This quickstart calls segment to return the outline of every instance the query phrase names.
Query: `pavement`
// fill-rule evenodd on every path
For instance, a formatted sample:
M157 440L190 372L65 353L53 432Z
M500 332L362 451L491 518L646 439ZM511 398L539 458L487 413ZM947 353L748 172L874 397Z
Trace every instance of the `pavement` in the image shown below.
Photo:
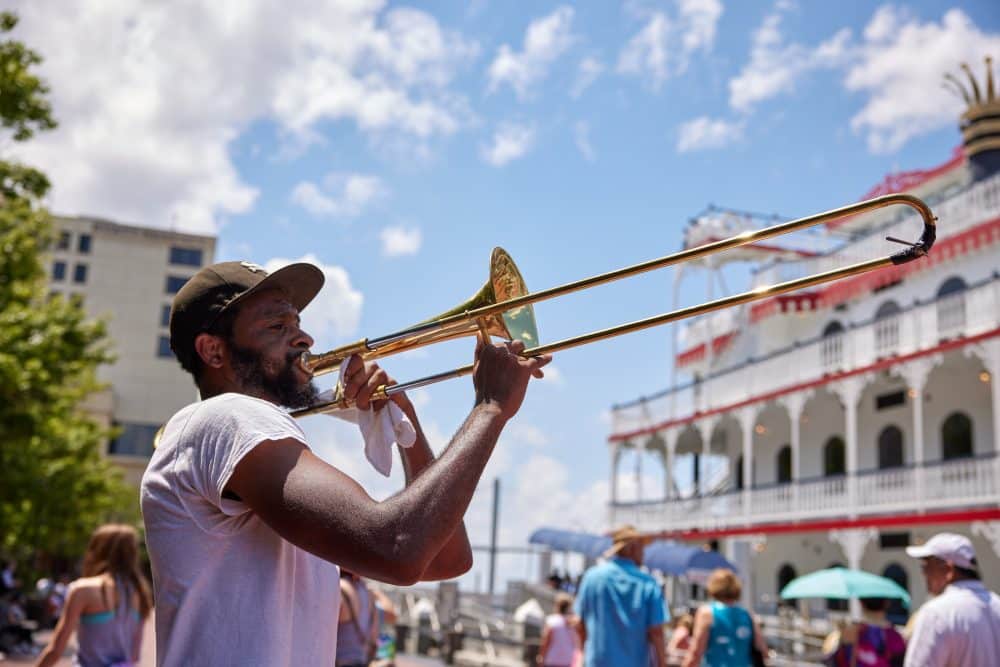
M140 660L136 667L155 667L155 643L154 624L151 616L144 628L143 648ZM420 656L398 655L395 660L396 667L435 667L444 666L443 662L437 659ZM31 657L15 657L9 656L0 660L0 664L6 665L25 664L32 664L37 661L37 656ZM72 667L72 657L75 643L71 640L63 657L55 664L59 667ZM52 630L35 632L35 640L40 647L44 647L52 637ZM330 659L329 664L334 663Z

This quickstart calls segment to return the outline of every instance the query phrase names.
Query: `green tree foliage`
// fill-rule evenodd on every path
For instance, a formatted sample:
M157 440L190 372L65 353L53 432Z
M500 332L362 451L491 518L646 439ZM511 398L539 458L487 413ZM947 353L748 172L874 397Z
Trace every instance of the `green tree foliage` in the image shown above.
M43 262L53 237L51 218L40 202L50 186L46 176L39 171L13 161L0 158L0 553L20 558L51 558L75 560L82 552L91 530L108 519L136 521L135 493L122 482L120 473L100 456L100 445L108 433L86 413L87 402L101 388L95 376L98 365L111 361L104 323L87 319L79 304L60 298L49 298ZM39 55L7 36L18 20L10 13L1 13L0 22L0 124L14 141L27 141L36 132L56 127L44 96L48 89L30 70L41 61Z

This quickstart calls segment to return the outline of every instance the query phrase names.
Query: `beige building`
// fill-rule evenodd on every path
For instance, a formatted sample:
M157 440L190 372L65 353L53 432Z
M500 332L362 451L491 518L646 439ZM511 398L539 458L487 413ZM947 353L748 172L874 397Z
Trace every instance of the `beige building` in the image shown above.
M197 399L197 391L189 375L180 368L169 347L168 322L172 296L201 267L214 261L216 238L116 223L93 218L57 216L54 220L57 234L48 267L52 293L80 298L88 315L106 319L116 361L99 369L99 378L108 385L108 390L92 398L88 407L102 419L121 428L118 436L106 444L106 455L124 468L127 481L137 484L150 454L155 432L177 409Z

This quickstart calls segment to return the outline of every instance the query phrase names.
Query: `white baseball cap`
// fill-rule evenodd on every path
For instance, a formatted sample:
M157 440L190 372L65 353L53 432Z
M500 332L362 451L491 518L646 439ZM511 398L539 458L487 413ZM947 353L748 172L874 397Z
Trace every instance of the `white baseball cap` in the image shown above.
M975 552L971 541L963 535L951 533L939 533L920 546L912 546L906 547L906 553L910 556L916 558L934 557L951 563L957 567L973 570L978 570Z

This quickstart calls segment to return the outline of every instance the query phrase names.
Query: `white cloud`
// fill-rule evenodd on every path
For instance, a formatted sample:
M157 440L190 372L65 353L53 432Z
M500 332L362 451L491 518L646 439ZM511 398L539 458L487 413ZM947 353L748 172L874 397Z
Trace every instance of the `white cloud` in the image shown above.
M420 229L416 227L393 226L382 229L379 236L382 243L382 254L388 257L394 257L408 255L415 255L420 249L422 242L422 234Z
M530 96L532 87L545 78L552 63L570 47L574 40L572 25L574 10L567 6L561 6L549 15L532 22L526 30L522 51L516 52L507 43L501 46L488 71L488 92L494 92L505 84L510 85L519 98L523 100Z
M717 24L723 10L722 4L717 0L680 0L677 15L672 17L661 11L649 12L644 25L636 35L632 37L619 54L617 69L618 73L641 77L652 90L659 90L666 80L687 70L692 56L697 52L710 52L714 44Z
M680 126L676 148L679 153L701 150L723 148L742 138L743 128L742 123L729 121L702 116L691 120Z
M483 147L481 153L484 160L493 166L499 167L524 156L533 147L535 139L535 129L530 126L507 122L500 125L494 134L491 145Z
M323 271L326 279L324 286L317 296L302 313L302 328L316 340L316 349L324 349L332 347L334 340L357 334L363 302L363 295L352 286L349 274L340 266L324 263L315 254L308 254L298 259L274 258L266 262L265 269L270 272L293 262L307 262L315 265Z
M544 376L541 381L541 382L557 386L565 386L566 382L561 370L555 365L551 363L544 368Z
M379 178L371 175L332 172L324 178L323 186L319 186L310 181L304 181L297 184L291 194L291 200L316 217L357 217L369 206L386 196L387 190Z
M154 0L121 1L85 0L68 4L54 0L15 0L12 8L23 18L15 34L45 56L40 72L50 85L59 129L18 148L18 155L48 172L53 182L51 208L62 213L95 213L116 219L213 233L227 217L251 210L258 193L235 169L230 153L233 141L253 123L268 119L288 138L312 137L323 122L349 121L371 138L395 134L423 141L456 132L470 122L467 100L450 89L455 72L476 57L477 44L442 28L431 15L412 9L386 9L382 0L317 3L300 0L266 0L250 3L209 3L181 0L167 7Z
M749 112L758 103L783 93L790 92L798 79L808 72L820 68L832 68L843 64L849 56L850 29L844 28L813 49L797 43L785 44L781 28L783 17L793 6L786 3L779 3L774 12L768 15L754 34L750 60L736 77L729 81L730 97L730 107L741 112Z
M868 95L864 107L850 120L854 131L865 133L869 149L879 153L895 151L913 137L953 124L962 107L961 99L940 94L944 74L949 72L966 81L957 66L962 62L970 63L981 85L983 75L982 57L986 54L1000 54L1000 33L988 34L977 28L961 9L952 9L945 13L940 22L921 22L901 9L887 5L877 11L865 29L859 60L846 72L845 87L851 91L860 91Z
M576 77L570 91L570 95L574 98L579 98L587 88L589 88L604 71L605 67L603 63L596 58L588 56L581 60L578 65Z
M581 154L587 161L592 162L596 159L596 155L590 141L590 129L589 124L585 121L577 121L574 126L574 140L577 147Z

